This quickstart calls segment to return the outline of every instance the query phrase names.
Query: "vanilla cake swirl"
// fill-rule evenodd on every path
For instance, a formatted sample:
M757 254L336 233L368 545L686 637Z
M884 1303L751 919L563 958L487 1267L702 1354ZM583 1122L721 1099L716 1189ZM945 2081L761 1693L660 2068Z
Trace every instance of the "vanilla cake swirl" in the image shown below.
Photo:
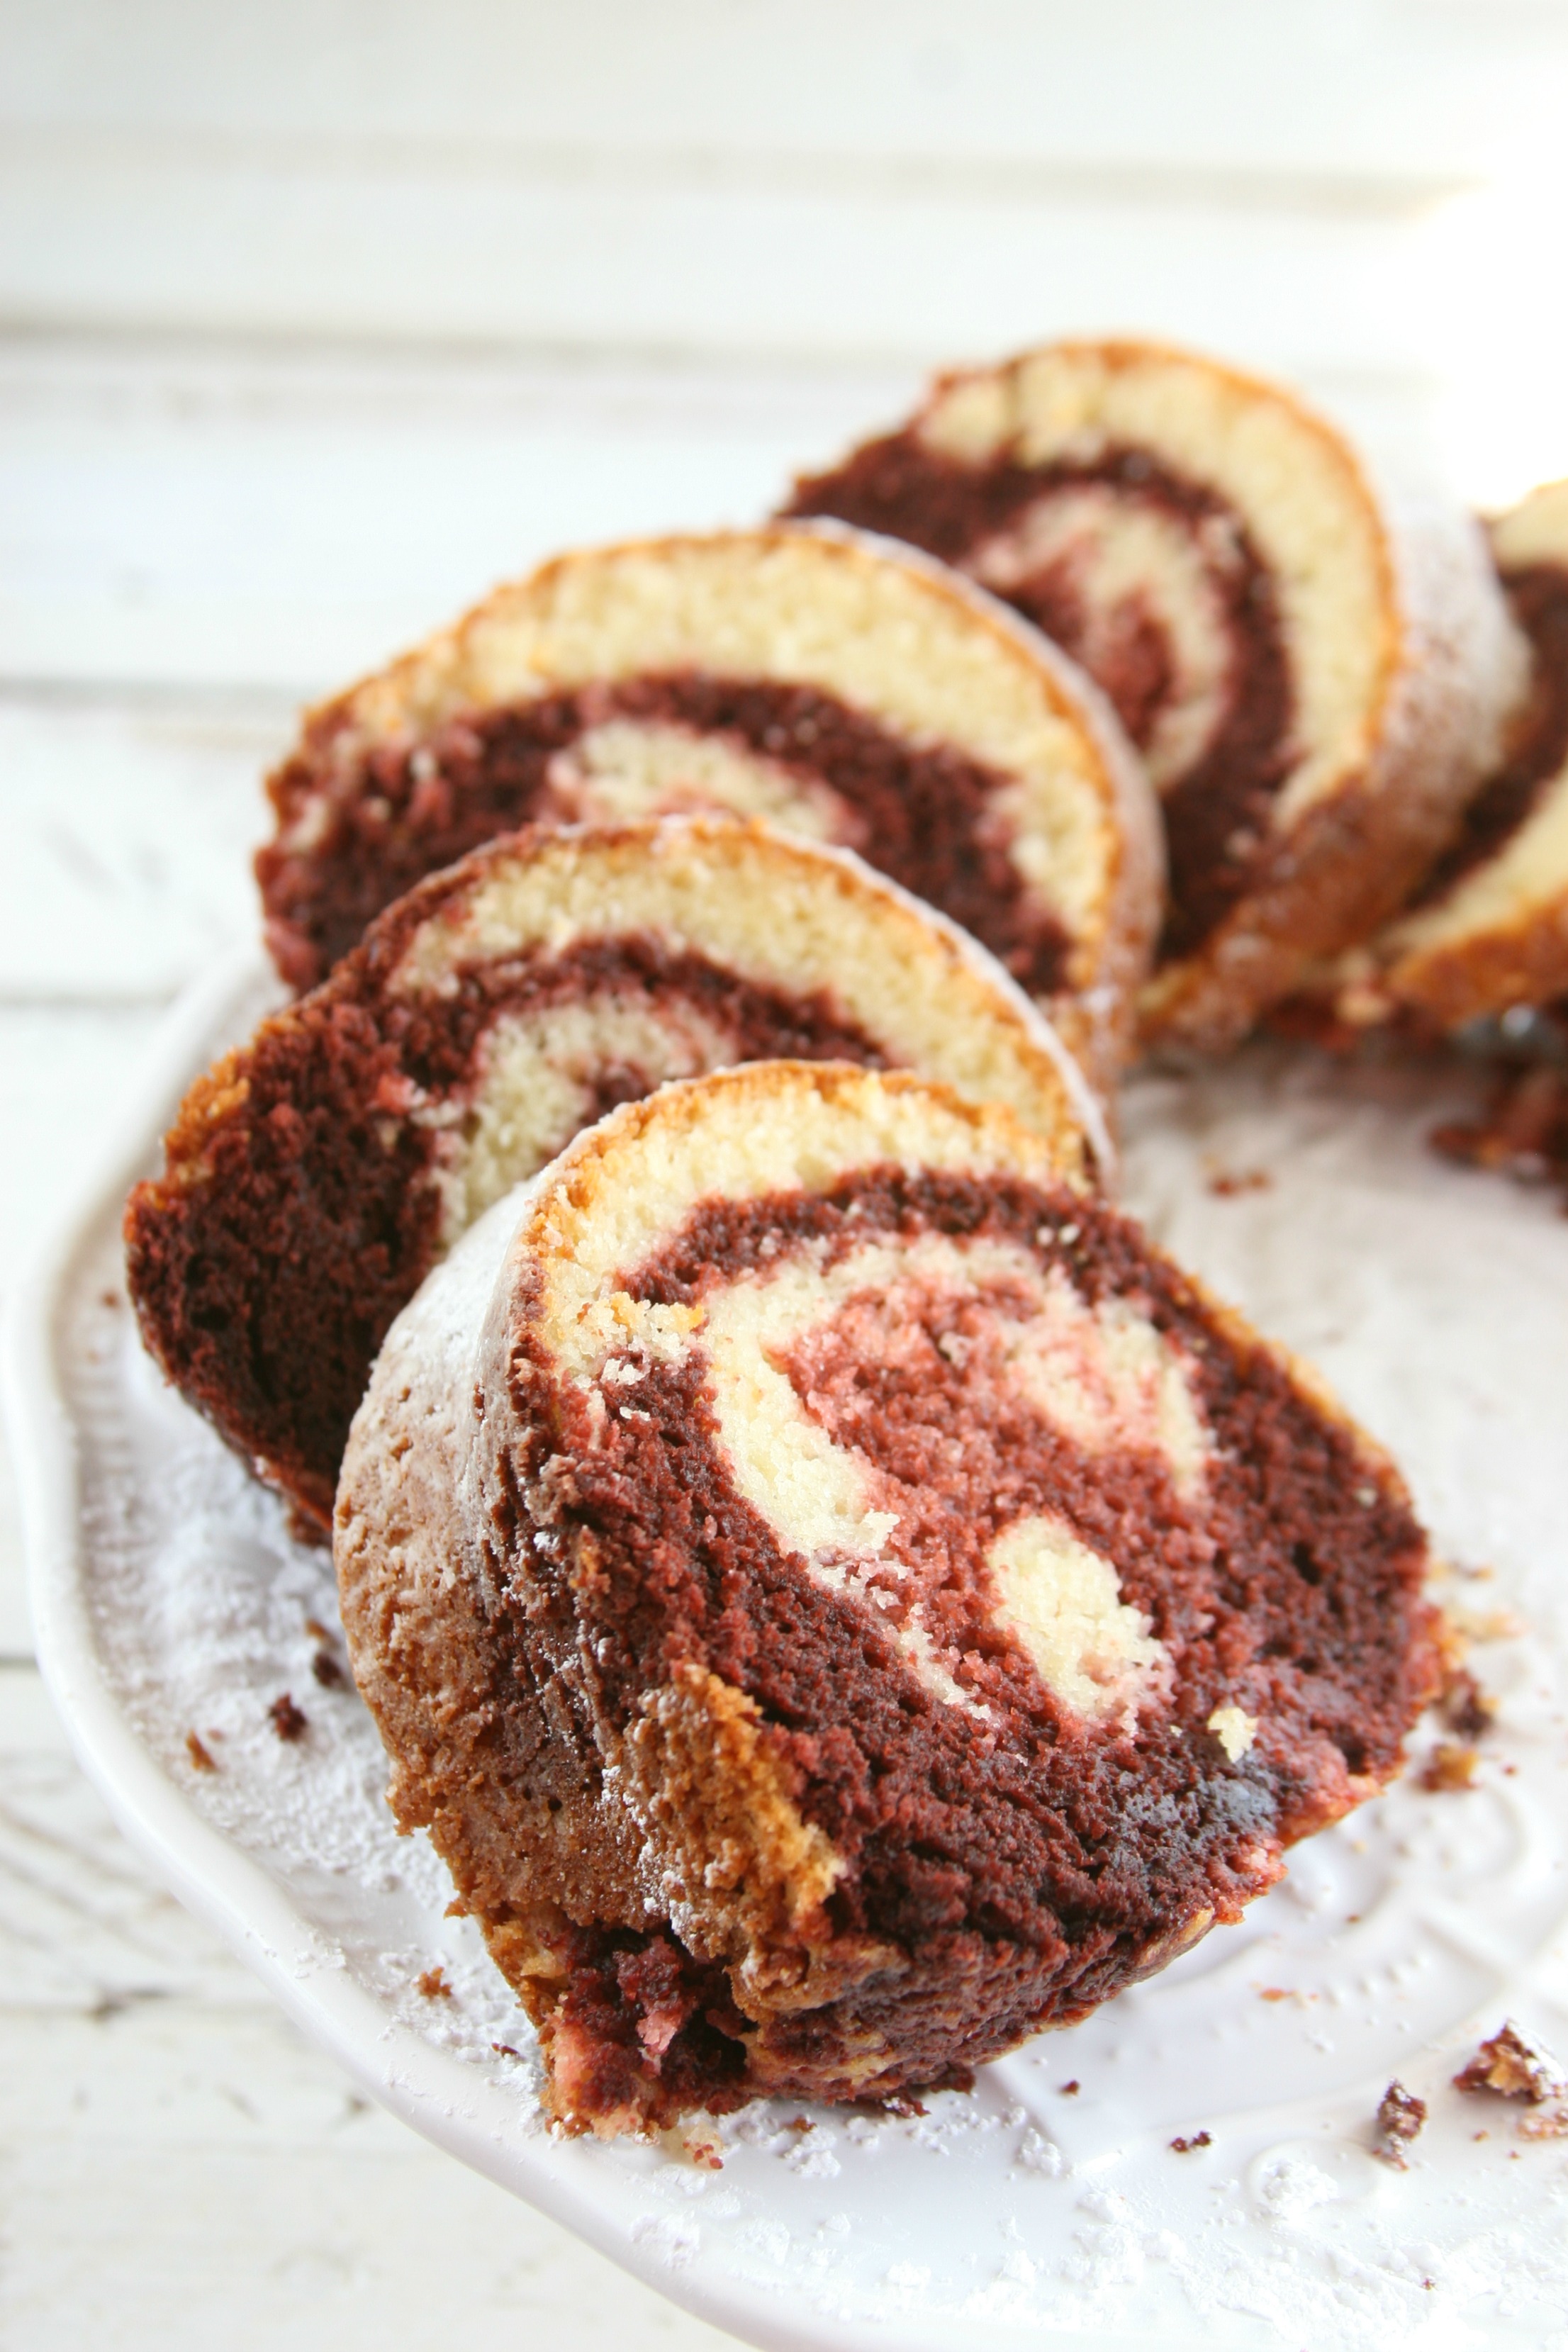
M1076 1053L1108 1076L1126 1038L1130 996L1146 970L1160 905L1160 831L1148 786L1109 711L1080 675L1003 608L910 553L840 531L779 529L654 541L567 554L492 596L446 633L310 715L299 748L269 780L278 833L257 859L273 955L290 984L313 985L382 907L427 872L523 822L603 822L708 807L762 816L809 837L850 847L978 936L1055 1017Z
M1205 360L1141 342L1064 343L942 379L910 423L796 486L792 515L831 515L912 541L985 583L1060 641L1105 688L1146 761L1164 807L1171 894L1156 971L1142 1000L1144 1034L1215 1046L1232 1042L1295 982L1307 963L1363 938L1395 907L1437 849L1495 752L1521 658L1470 519L1436 500L1397 517L1342 436L1284 391Z
M739 1061L782 1055L915 1068L978 1100L1000 1099L1048 1141L1064 1177L1082 1184L1110 1151L1096 1101L1041 1015L983 949L856 859L734 820L668 819L595 830L537 830L493 843L396 902L321 988L278 1014L193 1087L165 1143L165 1171L133 1192L125 1218L131 1288L145 1340L171 1379L305 1518L326 1532L346 1433L386 1327L430 1267L494 1199L538 1169L605 1110L665 1082Z
M557 2118L609 2134L762 2094L854 2101L968 2082L970 2068L1041 2026L1067 2024L1183 1949L1278 1878L1286 1845L1343 1813L1384 1781L1436 1676L1424 1540L1395 1471L1310 1378L1217 1307L1111 1209L1065 1186L1049 1150L1009 1116L908 1076L780 1061L682 1084L611 1115L470 1233L393 1326L351 1437L337 1506L336 1559L353 1670L387 1744L399 1823L426 1828L539 2029Z

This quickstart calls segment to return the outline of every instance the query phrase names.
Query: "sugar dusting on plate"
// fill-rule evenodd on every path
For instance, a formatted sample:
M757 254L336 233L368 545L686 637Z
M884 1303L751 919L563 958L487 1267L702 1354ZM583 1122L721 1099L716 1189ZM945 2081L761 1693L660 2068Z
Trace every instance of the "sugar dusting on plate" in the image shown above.
M563 2183L631 2266L734 2327L785 2312L800 2342L1004 2345L1032 2336L1379 2351L1440 2341L1568 2343L1568 2146L1522 2140L1504 2103L1485 2114L1450 2079L1505 2014L1568 2046L1568 1520L1559 1493L1568 1367L1568 1228L1545 1203L1431 1161L1421 1139L1436 1111L1413 1077L1349 1075L1266 1047L1200 1079L1147 1078L1127 1106L1128 1192L1160 1240L1318 1366L1404 1465L1479 1633L1470 1664L1497 1711L1462 1786L1422 1784L1441 1725L1424 1730L1412 1770L1386 1797L1294 1853L1289 1877L1246 1916L1069 2033L1046 2036L984 2071L973 2095L939 2095L903 2116L763 2103L642 2147L553 2140L542 2125L532 2033L468 1922L446 1917L450 1882L426 1841L395 1834L375 1731L346 1677L328 1556L290 1541L280 1512L141 1356L121 1279L111 1202L64 1300L68 1405L82 1438L82 1577L107 1674L139 1738L202 1816L266 1867L316 1932L322 1967L347 1969L385 2016L453 2060L456 2113L465 2074L505 2101L504 2145L471 2158L535 2198ZM1378 2104L1395 2077L1429 2112L1403 2172L1374 2158ZM1268 1170L1269 1184L1216 1193L1203 1173L1209 1164Z

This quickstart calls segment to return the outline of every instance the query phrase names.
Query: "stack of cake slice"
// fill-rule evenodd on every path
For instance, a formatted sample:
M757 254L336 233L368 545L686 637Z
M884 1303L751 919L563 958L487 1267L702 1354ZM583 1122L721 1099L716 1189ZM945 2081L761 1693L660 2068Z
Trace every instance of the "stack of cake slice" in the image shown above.
M125 1217L131 1286L146 1342L171 1379L320 1532L328 1529L342 1444L387 1326L429 1270L490 1202L534 1172L605 1110L674 1077L780 1054L916 1070L949 1083L970 1100L1004 1102L1055 1148L1064 1177L1081 1185L1109 1166L1110 1144L1095 1097L1037 1011L983 948L855 858L735 821L688 819L505 836L397 901L319 988L272 1019L194 1087L166 1142L164 1172L136 1188Z
M257 860L274 961L299 996L195 1085L126 1221L132 1295L156 1360L336 1558L355 1675L385 1738L399 1822L426 1828L541 2034L552 2113L565 2129L643 2132L770 2092L854 2102L968 2083L974 2064L1146 1976L1273 1882L1287 1847L1383 1786L1438 1676L1424 1540L1394 1469L1309 1375L1207 1297L1112 1208L1106 1102L1136 1039L1229 1044L1316 959L1382 922L1446 839L1500 740L1518 651L1495 580L1462 517L1396 520L1337 435L1271 387L1146 345L1070 346L943 383L913 424L802 489L797 501L917 543L806 521L566 554L316 711L269 784L277 832Z
M310 715L300 747L270 780L279 828L257 862L274 956L291 984L313 985L384 907L427 872L522 823L602 822L703 809L761 816L807 837L849 847L977 936L1052 1015L1074 1049L1106 1084L1127 1050L1131 998L1146 969L1161 904L1161 836L1149 785L1108 708L1074 666L1000 605L918 557L847 533L780 528L636 544L566 555L492 597L427 645Z
M1382 493L1343 436L1279 387L1148 342L1064 343L942 379L911 421L797 486L791 513L835 516L912 541L1005 596L1069 649L1104 688L1146 760L1163 804L1172 887L1157 965L1140 1004L1145 1038L1232 1045L1319 960L1358 941L1394 909L1439 851L1496 753L1523 660L1476 527L1459 508L1427 493L1417 503Z

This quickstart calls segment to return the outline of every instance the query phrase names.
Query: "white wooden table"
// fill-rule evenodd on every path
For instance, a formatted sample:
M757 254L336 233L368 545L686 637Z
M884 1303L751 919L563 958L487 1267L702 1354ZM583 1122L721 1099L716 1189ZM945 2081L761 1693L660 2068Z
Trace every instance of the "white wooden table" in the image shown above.
M1568 463L1558 247L1565 202L1555 152L1568 66L1568 7L1501 0L1098 2L1092 11L1016 0L577 0L573 8L469 0L211 7L195 0L43 0L0 13L0 1288L12 1285L93 1153L163 1005L213 953L255 924L246 856L263 827L257 778L288 738L294 709L563 541L764 513L791 471L900 410L929 364L1076 328L1148 327L1296 373L1384 439L1426 439L1473 496L1502 498ZM0 1453L0 2345L10 2352L447 2347L453 2340L716 2344L720 2339L367 2106L140 1868L74 1766L31 1661L11 1471Z

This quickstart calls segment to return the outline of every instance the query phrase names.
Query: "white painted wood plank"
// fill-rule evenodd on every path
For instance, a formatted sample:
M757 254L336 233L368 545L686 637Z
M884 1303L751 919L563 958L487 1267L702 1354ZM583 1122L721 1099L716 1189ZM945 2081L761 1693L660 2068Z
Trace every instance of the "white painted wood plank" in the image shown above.
M748 522L770 511L797 468L826 462L855 438L899 418L920 389L919 368L652 368L506 360L397 361L386 356L147 341L0 343L0 678L247 685L287 698L331 689L446 621L495 583L563 546L650 531ZM1421 431L1425 388L1417 377L1365 370L1312 379L1319 392L1385 430Z
M29 1660L33 1654L33 1636L26 1596L26 1574L16 1473L11 1455L9 1433L0 1423L0 1668L8 1661Z
M1486 302L1495 272L1464 228L1464 187L1561 173L1556 122L1568 56L1568 16L1525 0L1203 0L1178 11L1159 1L981 0L961 13L944 0L863 0L850 11L816 0L677 0L653 13L620 0L579 5L347 1L328 18L304 2L209 10L171 0L127 15L102 0L67 0L48 11L13 7L0 106L0 311L38 321L564 343L605 349L936 358L983 352L1070 329L1139 327L1233 350L1289 372L1452 365L1455 314ZM1501 383L1541 352L1513 301L1486 316ZM1552 190L1521 209L1531 273L1551 264Z
M195 2000L207 2009L270 2007L251 1976L174 1898L153 1884L114 1828L101 1801L78 1767L35 1667L14 1664L0 1665L0 2011L22 2008L101 2021L138 2003Z
M23 1007L0 1005L0 1130L7 1139L0 1192L0 1286L7 1289L31 1266L47 1233L90 1174L138 1081L140 1065L161 1013L161 1006Z
M363 357L23 342L0 349L0 677L259 683L286 696L328 690L443 622L493 584L571 542L757 519L784 493L793 466L816 458L910 400L920 380L915 371L818 375L466 364L410 366Z
M1285 369L1431 363L1471 258L1426 215L1476 181L1553 164L1568 23L1560 7L1293 0L1261 10L1249 0L1102 0L1101 6L866 0L848 12L824 0L679 0L653 13L619 0L578 5L414 5L204 8L181 0L125 13L97 0L14 12L0 116L0 308L33 320L757 352L893 354L924 362L1078 329L1133 325L1243 351ZM1412 268L1437 228L1438 268Z
M374 152L348 164L312 147L217 143L75 135L10 137L0 154L0 314L39 322L516 341L603 349L909 359L922 364L1077 331L1138 328L1255 355L1285 370L1417 363L1441 333L1441 310L1418 295L1407 264L1423 226L1418 207L1345 208L1271 201L1266 191L1177 185L999 187L844 187L803 169L797 185L640 178L624 161L593 172L451 170L417 149L392 163Z
M0 1169L0 1310L18 1277L32 1267L42 1241L102 1150L158 1017L157 1006L0 1007L0 1130L7 1145ZM0 1429L0 1659L31 1654L22 1538L8 1436Z
M340 0L329 13L309 0L211 8L195 0L144 0L132 12L105 0L7 7L5 116L15 123L348 141L447 142L456 173L494 147L576 149L599 157L743 157L755 168L792 157L813 165L830 156L988 163L1047 158L1081 165L1145 163L1388 177L1486 167L1522 127L1551 125L1552 77L1568 54L1568 22L1561 7L1513 0L1102 0L1091 10L1067 0L665 0L657 10L622 0Z
M558 2228L409 2135L363 2106L322 2059L299 2043L280 2016L209 2017L159 2004L98 2025L46 2018L0 2019L0 2063L13 2121L2 2137L8 2257L0 2276L0 2336L27 2352L77 2352L93 2343L124 2352L449 2352L455 2342L547 2344L562 2352L623 2352L630 2345L711 2352L731 2340L664 2302Z
M0 1670L0 2191L5 2215L5 2259L0 2265L0 2342L33 2352L72 2352L90 2342L125 2352L346 2352L373 2342L391 2352L447 2352L455 2340L545 2340L574 2352L646 2343L698 2352L728 2340L674 2310L563 2232L426 2146L363 2099L336 2066L300 2040L239 1965L150 1881L75 1766L34 1670Z
M258 924L249 855L269 827L260 779L294 731L291 706L225 698L111 704L0 698L0 807L4 807L7 849L0 866L0 1002L47 1001L54 1007L165 999ZM40 1147L63 1131L54 1090L65 1069L55 1058L58 1034L69 1034L66 1055L121 1050L123 1022L64 1024L45 1013L32 1028L14 1022L3 1031L10 1066L0 1086L24 1094L6 1105L13 1116L38 1118Z

